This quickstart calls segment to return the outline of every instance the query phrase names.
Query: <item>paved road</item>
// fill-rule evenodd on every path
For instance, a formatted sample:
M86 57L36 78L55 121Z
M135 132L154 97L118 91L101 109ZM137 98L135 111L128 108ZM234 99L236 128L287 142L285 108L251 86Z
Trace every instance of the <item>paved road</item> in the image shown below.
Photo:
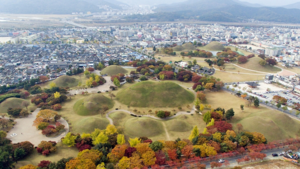
M27 117L23 118L19 118L15 119L16 124L7 134L7 138L11 140L13 142L11 143L16 143L25 141L29 141L36 146L42 141L54 141L59 142L63 136L64 137L69 131L69 126L66 120L62 118L57 121L64 125L65 125L65 131L59 135L55 137L47 137L41 134L41 131L36 129L37 128L33 126L33 121L35 120L36 116L40 110L40 108L37 108L32 114Z

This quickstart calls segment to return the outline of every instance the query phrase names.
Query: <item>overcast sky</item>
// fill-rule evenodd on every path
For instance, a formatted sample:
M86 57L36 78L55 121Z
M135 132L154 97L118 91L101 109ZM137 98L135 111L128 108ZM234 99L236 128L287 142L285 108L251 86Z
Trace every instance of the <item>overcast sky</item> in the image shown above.
M296 2L300 2L300 0L239 0L241 1L245 1L251 3L257 3L261 5L270 6L283 6L291 4ZM183 2L188 0L118 0L125 3L134 4L154 5L161 4L169 4L179 2Z
M241 0L239 1L244 1L252 3L257 3L262 5L271 6L283 6L295 3L300 1L300 0Z

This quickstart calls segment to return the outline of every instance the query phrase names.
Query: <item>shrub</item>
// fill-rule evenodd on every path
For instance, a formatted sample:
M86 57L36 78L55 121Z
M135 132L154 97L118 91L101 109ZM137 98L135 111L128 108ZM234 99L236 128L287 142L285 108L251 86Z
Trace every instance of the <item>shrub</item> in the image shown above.
M239 56L238 59L238 63L242 64L247 62L247 57L245 56Z
M149 80L145 77L147 76L141 76L140 79L142 81Z
M157 117L164 118L169 117L171 113L168 111L159 111L157 112L156 113Z
M12 93L10 94L5 94L0 96L0 103L4 101L9 98L14 97L20 98L21 96L21 94L17 93Z
M57 111L57 110L61 110L62 107L61 104L56 104L52 106L53 109Z
M46 122L42 122L37 126L38 130L43 130L50 124Z
M50 161L42 160L44 161L40 161L40 164L39 162L38 167L45 168L47 168L51 162Z

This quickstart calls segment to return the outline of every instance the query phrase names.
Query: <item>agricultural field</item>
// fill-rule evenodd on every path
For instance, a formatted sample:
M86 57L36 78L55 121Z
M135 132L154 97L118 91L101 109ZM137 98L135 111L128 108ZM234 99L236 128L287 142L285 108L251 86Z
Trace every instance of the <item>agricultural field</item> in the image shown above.
M235 114L231 122L234 128L237 123L241 123L246 131L255 132L259 132L263 134L269 141L280 140L293 137L300 136L300 122L281 112L276 110L270 109L266 107L261 105L257 109L253 106L249 107L246 107L246 100L244 100L235 96L230 93L225 91L219 92L212 92L206 93L207 103L211 105L214 108L220 107L226 110L232 108L233 108ZM240 105L245 105L243 112L241 109L240 109Z

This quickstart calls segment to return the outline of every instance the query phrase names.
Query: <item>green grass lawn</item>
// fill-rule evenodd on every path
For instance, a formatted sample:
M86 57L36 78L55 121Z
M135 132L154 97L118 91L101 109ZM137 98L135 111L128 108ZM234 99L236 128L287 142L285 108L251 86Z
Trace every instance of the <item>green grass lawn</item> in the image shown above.
M112 66L109 66L105 68L101 71L101 74L106 74L110 76L120 74L118 73L122 73L124 74L128 73L128 71L120 66L114 65L110 65Z
M194 94L184 89L176 83L168 82L153 82L147 81L145 82L141 82L133 85L118 92L116 97L118 101L126 105L137 107L177 107L186 104L192 103L194 99Z
M53 162L56 162L63 158L73 157L77 157L78 152L77 148L74 147L70 148L66 146L64 146L60 143L58 143L57 146L56 152L51 154L48 156L44 156L41 154L37 153L37 152L35 149L32 154L23 159L17 163L15 167L16 169L28 164L38 165L40 161L45 160Z
M75 112L79 115L85 116L89 115L93 115L102 114L107 110L112 108L114 104L112 100L106 97L101 94L94 94L96 95L92 95L87 98L86 98L79 100L75 103L73 108Z
M235 128L237 123L241 123L243 126L245 131L258 132L264 134L268 141L279 140L293 137L300 136L300 122L294 119L279 111L267 108L268 107L261 106L258 108L253 107L255 106L249 107L245 107L243 112L240 108L240 104L246 105L244 100L224 91L219 92L211 92L206 94L207 99L207 103L211 105L214 108L220 107L226 110L233 108L235 112L235 115L231 122Z
M50 83L53 82L55 83L57 87L68 87L72 89L72 88L76 88L78 85L80 81L83 85L84 85L87 79L83 73L80 74L71 76L66 76L68 75L61 76L54 80L53 81L41 84L40 85L43 89L46 88L50 88Z

